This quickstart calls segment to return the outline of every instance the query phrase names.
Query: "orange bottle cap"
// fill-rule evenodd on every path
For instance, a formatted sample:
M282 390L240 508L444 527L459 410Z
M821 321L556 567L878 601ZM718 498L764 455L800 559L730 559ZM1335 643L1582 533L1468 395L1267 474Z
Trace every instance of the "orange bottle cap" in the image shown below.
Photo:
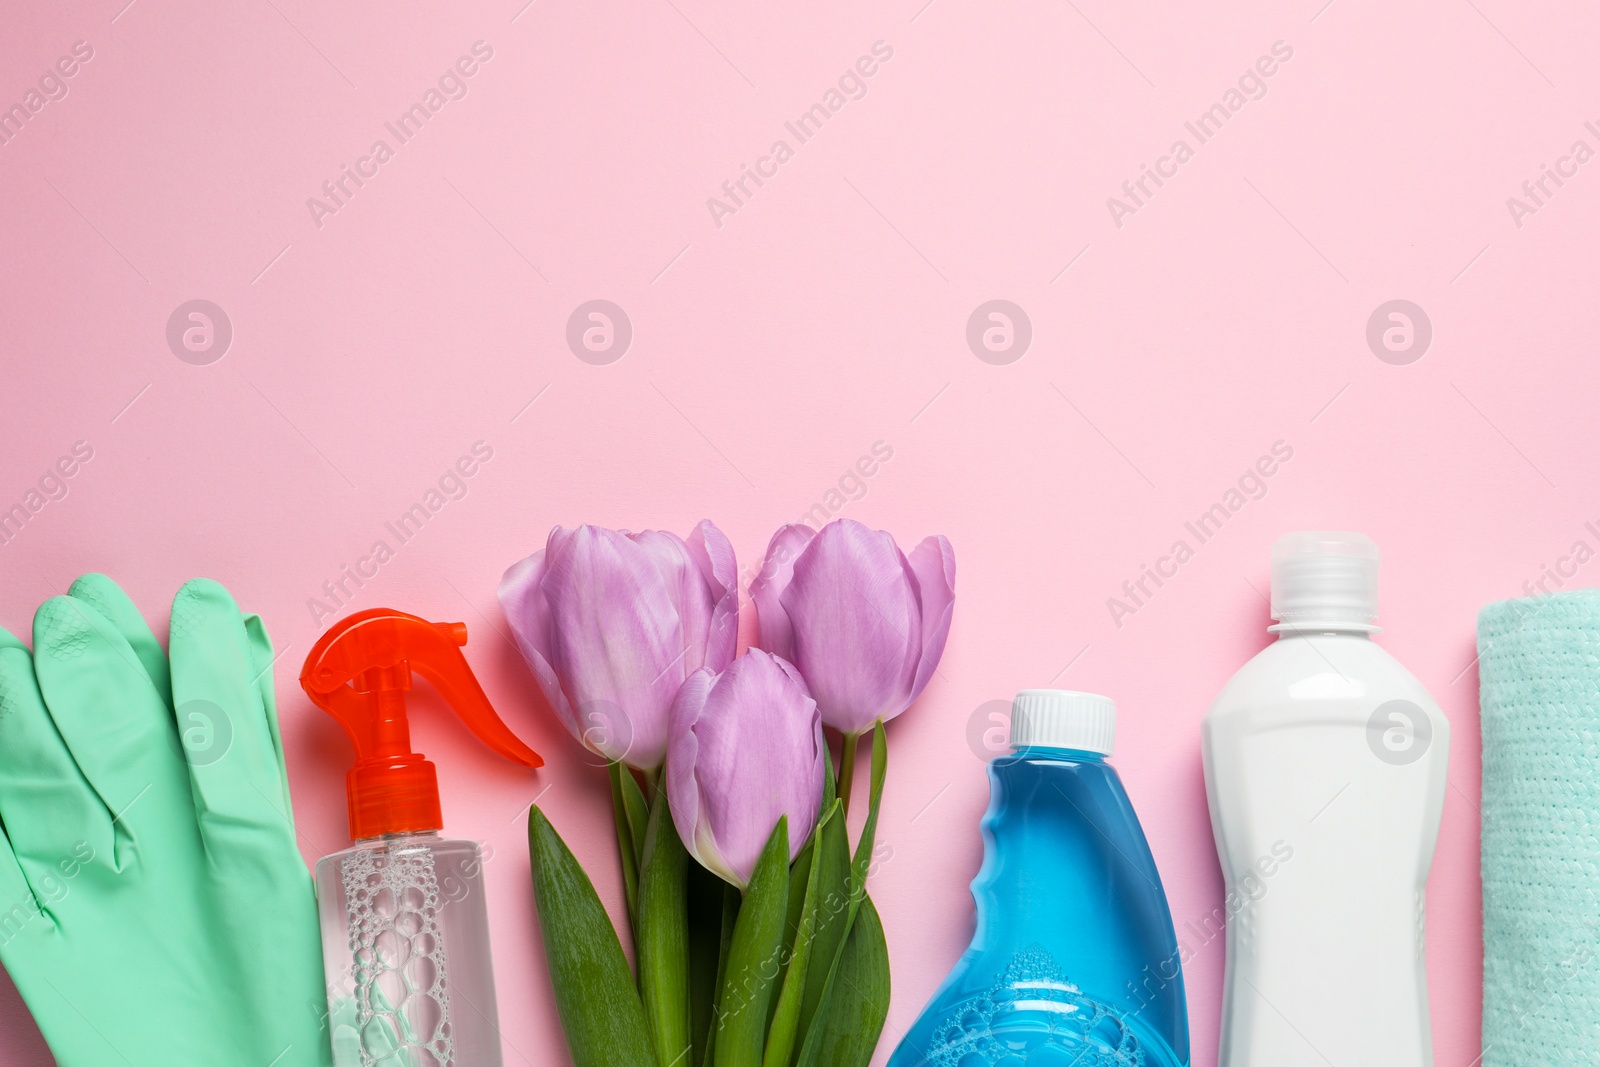
M405 699L414 670L430 681L466 725L492 749L511 761L530 767L543 766L543 759L514 735L496 713L460 650L468 638L464 623L433 623L406 613L382 608L358 612L336 623L310 650L299 680L313 702L338 720L354 746L357 760L346 776L350 835L355 840L397 833L435 831L443 828L435 765L411 749Z

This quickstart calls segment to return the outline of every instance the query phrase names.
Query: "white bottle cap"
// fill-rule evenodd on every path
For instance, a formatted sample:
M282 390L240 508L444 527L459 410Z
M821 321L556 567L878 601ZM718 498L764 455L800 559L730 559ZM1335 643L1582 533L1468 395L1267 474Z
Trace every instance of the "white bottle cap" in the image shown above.
M1036 746L1064 748L1111 755L1114 747L1116 715L1115 703L1109 697L1083 692L1043 689L1021 690L1013 700L1009 742L1013 748Z
M1304 531L1284 535L1273 546L1271 556L1271 616L1278 624L1268 628L1270 632L1330 629L1367 632L1376 632L1379 552L1374 542L1364 534L1352 532Z

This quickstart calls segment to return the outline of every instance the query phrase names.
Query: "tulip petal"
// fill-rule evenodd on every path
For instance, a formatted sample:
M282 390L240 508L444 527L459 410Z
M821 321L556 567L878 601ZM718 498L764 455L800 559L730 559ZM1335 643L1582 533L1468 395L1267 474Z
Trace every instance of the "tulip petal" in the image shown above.
M647 770L658 767L665 755L668 713L683 678L704 665L720 671L733 659L738 639L737 563L730 542L707 520L685 540L670 532L610 530L591 526L552 529L544 550L512 566L501 582L501 599L522 652L562 722L581 743L601 756Z
M680 839L699 863L726 881L737 881L736 875L717 851L709 825L701 819L702 805L697 774L699 746L694 727L702 712L716 676L710 670L702 668L690 674L681 687L672 706L669 723L668 753L664 777L670 811Z
M670 801L681 839L702 864L733 884L745 886L778 818L787 815L792 830L790 859L797 856L817 820L823 779L821 718L797 671L785 662L755 648L714 678L708 670L692 674L674 702L667 774Z
M890 535L850 520L839 520L825 526L795 562L791 581L780 597L792 630L795 663L805 678L827 724L849 735L869 729L875 720L892 718L908 706L918 665L923 627L918 591L912 570Z
M712 592L703 580L698 562L684 540L669 532L649 530L625 536L645 551L658 573L678 619L678 632L675 649L670 650L671 655L681 657L681 666L674 673L681 678L701 666L714 606Z
M550 613L550 662L582 727L578 738L604 757L643 767L658 766L666 750L667 708L687 672L679 616L672 593L657 566L658 545L647 548L614 531L585 525L573 532L558 551L547 551L546 572L541 585Z
M708 520L703 520L687 539L687 546L711 595L713 605L705 642L704 665L719 673L732 663L737 648L738 614L739 603L737 560L731 544L719 528Z
M818 532L806 524L791 524L780 528L770 540L761 571L750 583L749 591L757 612L761 647L791 662L794 658L792 627L782 604L782 596L792 579L795 562Z
M925 538L909 555L908 562L917 582L921 602L922 628L920 653L910 699L914 702L932 677L944 650L953 615L955 566L953 548L945 537L938 535Z
M541 587L545 571L546 550L542 550L512 565L504 574L498 588L498 598L517 643L536 680L563 724L575 734L581 732L575 728L576 720L549 659L550 639L550 615Z

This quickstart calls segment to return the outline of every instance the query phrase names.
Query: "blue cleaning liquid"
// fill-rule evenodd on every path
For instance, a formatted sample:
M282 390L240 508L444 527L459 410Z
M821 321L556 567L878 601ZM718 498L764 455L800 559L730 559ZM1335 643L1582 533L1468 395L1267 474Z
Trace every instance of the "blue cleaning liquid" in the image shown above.
M974 940L889 1060L889 1067L1185 1067L1190 1061L1186 1005L1179 952L1168 906L1148 844L1116 771L1098 754L1063 748L1024 747L990 762L991 802L982 823L986 857L971 890L978 910Z

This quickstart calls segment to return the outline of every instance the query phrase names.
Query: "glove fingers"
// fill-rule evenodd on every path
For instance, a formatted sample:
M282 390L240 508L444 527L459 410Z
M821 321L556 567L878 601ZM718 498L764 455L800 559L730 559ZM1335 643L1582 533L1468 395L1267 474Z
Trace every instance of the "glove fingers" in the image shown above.
M265 712L265 718L274 757L280 773L280 783L283 795L283 810L292 814L280 725L277 713L274 682L274 654L272 644L263 620L253 613L243 616L254 672L255 684Z
M44 892L62 862L88 854L110 857L113 839L111 815L70 754L44 704L36 681L32 659L24 649L0 646L0 818L15 855L29 881Z
M68 595L94 609L122 635L142 665L154 688L167 705L171 706L171 687L166 654L136 607L121 588L106 575L92 572L81 576L71 585Z
M185 584L174 599L169 643L177 716L185 737L191 789L208 853L214 855L242 830L271 829L293 839L292 819L286 807L282 767L268 725L268 715L257 681L260 674L243 617L229 592L213 580L197 579Z
M20 640L3 627L0 627L0 649L13 648L28 651L27 646Z
M56 596L42 604L34 618L35 671L46 708L74 760L121 828L142 844L141 831L149 833L151 846L194 822L173 718L127 640L95 610L72 597Z

